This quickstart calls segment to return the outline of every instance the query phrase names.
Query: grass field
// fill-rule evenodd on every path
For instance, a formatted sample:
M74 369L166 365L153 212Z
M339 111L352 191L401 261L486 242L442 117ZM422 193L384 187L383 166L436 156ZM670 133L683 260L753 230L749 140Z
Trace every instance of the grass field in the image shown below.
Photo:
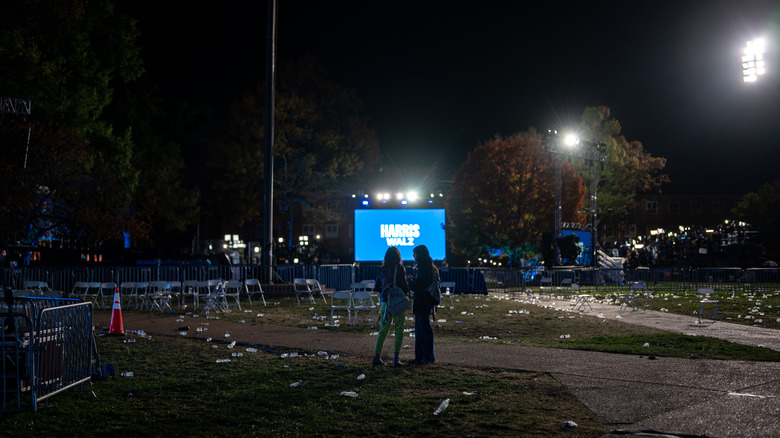
M163 336L97 337L97 346L101 362L117 364L119 371L133 371L134 377L115 376L94 381L93 392L71 389L51 399L57 409L0 415L0 436L265 436L600 436L609 430L563 386L544 373L438 364L424 367L370 367L369 356L353 357L343 354L333 361L315 351L297 351L298 357L281 359L282 351L248 351L243 347L227 348L226 344L173 335ZM441 307L436 314L435 336L464 341L582 349L654 356L780 361L780 352L699 336L687 336L566 311L568 302L553 299L546 308L499 296L458 296L454 308ZM370 318L362 318L358 326L347 326L345 314L331 325L329 307L321 299L315 304L298 305L293 297L269 297L267 304L219 316L237 323L269 324L368 334L377 331ZM776 295L722 300L725 315L750 315L757 306L776 305ZM658 295L657 302L673 302L668 311L688 314L696 305L673 295ZM434 410L447 397L451 404L440 416L433 415ZM578 424L573 430L561 427L568 420ZM358 397L340 395L343 391L354 391ZM232 362L217 363L228 357Z

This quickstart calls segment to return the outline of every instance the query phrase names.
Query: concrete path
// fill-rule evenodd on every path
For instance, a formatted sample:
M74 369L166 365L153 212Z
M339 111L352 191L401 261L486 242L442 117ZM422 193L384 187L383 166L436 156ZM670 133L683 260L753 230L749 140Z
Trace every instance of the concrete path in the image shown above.
M612 429L614 434L632 434L645 436L678 435L721 437L780 437L780 363L662 358L501 344L462 342L441 339L436 341L437 362L545 372L557 379ZM311 350L324 350L365 357L369 362L376 336L259 325L231 323L221 320L208 320L210 333L230 332L232 339L259 345L293 347ZM780 349L777 331L720 322L698 324L697 319L662 312L622 310L615 305L593 304L593 308L585 313L608 318L621 317L624 322L646 325L675 332L718 337L741 343ZM195 323L195 318L176 323L176 316L132 313L124 316L125 330L143 330L151 334L173 334L179 326ZM95 325L105 327L109 325L110 312L95 312ZM412 359L413 351L403 350L402 360ZM569 302L561 301L560 307L568 306ZM541 305L550 305L551 301L543 300Z

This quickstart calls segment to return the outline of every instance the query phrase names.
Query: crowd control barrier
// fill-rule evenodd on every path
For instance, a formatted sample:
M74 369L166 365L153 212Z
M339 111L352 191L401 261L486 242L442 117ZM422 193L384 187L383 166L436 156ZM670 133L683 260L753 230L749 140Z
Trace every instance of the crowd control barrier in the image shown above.
M92 317L92 303L73 299L58 299L26 297L16 299L11 309L4 305L0 309L0 322L2 326L0 337L0 349L2 353L2 404L0 412L37 411L41 402L48 404L49 398L72 387L90 382L92 377L94 343Z

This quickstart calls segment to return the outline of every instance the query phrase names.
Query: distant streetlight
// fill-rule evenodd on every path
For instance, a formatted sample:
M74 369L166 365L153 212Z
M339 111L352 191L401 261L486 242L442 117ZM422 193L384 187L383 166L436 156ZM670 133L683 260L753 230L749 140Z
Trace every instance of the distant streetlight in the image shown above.
M558 131L549 131L544 141L545 148L553 154L555 178L555 209L554 213L555 229L555 264L559 263L560 252L557 242L562 236L562 179L561 156L563 154L583 159L590 163L591 188L590 211L591 239L591 266L598 266L598 258L596 254L596 250L598 243L598 227L597 204L598 164L606 161L606 155L598 149L604 144L584 142L586 147L578 147L580 140L573 134L564 135L562 142L557 136Z
M765 47L765 43L764 39L756 39L747 42L746 46L743 51L742 61L743 75L743 81L746 83L753 83L757 81L758 77L766 73L766 66L764 58Z

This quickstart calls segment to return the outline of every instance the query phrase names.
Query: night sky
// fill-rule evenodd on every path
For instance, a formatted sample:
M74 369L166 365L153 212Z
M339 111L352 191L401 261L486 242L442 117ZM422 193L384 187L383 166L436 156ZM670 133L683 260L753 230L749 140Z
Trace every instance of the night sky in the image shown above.
M384 155L399 166L423 162L437 165L446 178L464 162L468 152L497 134L507 135L533 127L563 131L577 123L585 106L608 105L628 140L639 140L652 155L665 157L672 182L663 191L681 194L743 194L780 177L780 67L780 57L769 54L769 73L754 85L743 84L740 61L741 51L747 40L764 35L771 49L780 45L780 2L721 0L697 1L545 1L536 6L526 1L336 1L280 0L278 11L278 61L313 53L331 71L334 81L358 91L373 129L377 131ZM139 20L140 40L149 77L160 84L162 92L213 105L225 105L231 96L264 76L266 2L193 2L177 10L159 10L159 2L128 3L121 7Z

